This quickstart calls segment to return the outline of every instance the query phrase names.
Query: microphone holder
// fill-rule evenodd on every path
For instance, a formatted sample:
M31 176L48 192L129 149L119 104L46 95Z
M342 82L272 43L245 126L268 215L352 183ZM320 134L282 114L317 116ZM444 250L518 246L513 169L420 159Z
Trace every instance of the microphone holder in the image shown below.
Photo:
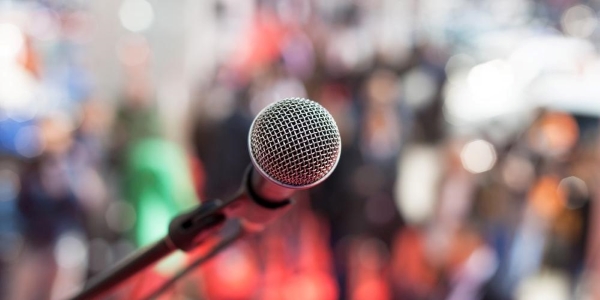
M148 247L139 250L110 269L93 278L89 282L72 300L94 299L107 293L130 278L176 250L189 251L197 247L220 230L228 218L239 218L244 232L254 232L262 230L266 224L286 211L290 206L291 200L287 199L281 202L273 203L263 199L254 193L251 186L251 176L253 167L249 166L245 174L242 187L235 196L225 201L216 199L205 202L195 209L189 212L181 214L172 220L169 225L168 235Z

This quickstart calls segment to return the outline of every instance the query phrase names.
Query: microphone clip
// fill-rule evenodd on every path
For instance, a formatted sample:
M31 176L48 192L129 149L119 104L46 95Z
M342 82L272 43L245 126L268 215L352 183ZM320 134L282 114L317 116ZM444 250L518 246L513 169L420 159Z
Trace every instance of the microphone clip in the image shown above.
M173 219L169 226L167 241L172 247L185 251L190 251L220 230L227 219L234 218L239 219L245 231L250 232L256 232L261 231L271 222L287 212L291 207L293 203L291 199L286 199L282 201L274 202L264 199L255 193L252 188L252 181L253 167L251 164L247 169L244 176L242 186L236 195L227 201L223 201L219 199L211 200L203 203L197 208L189 212L180 215Z

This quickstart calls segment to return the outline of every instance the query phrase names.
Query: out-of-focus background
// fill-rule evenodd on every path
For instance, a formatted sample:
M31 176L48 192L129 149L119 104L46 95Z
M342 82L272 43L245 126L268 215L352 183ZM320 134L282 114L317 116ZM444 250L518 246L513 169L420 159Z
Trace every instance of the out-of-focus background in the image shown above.
M599 195L600 35L599 0L418 0L255 0L203 0L0 1L0 299L65 299L81 288L85 281L141 247L165 235L170 218L206 199L225 198L237 189L249 160L246 137L253 117L267 104L289 97L307 97L320 103L333 114L342 135L343 148L340 163L331 177L320 186L297 195L297 204L287 217L260 234L242 240L182 280L164 295L165 299L301 299L305 300L364 299L535 300L600 299L600 210ZM182 269L193 257L179 254L158 265L113 296L117 299L135 299Z

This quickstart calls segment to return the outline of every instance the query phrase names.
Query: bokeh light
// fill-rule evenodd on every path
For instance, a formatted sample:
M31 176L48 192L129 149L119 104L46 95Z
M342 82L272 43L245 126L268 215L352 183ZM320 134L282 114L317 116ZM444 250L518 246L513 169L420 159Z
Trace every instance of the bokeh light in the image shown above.
M566 33L572 36L580 38L584 38L588 37L596 30L598 23L597 16L593 9L588 6L580 4L572 7L565 11L562 17L561 22L563 28Z
M419 224L431 218L436 202L436 196L433 188L437 183L441 174L440 168L441 164L437 151L433 149L425 147L416 147L406 151L402 160L400 173L407 176L401 176L397 185L397 198L399 210L403 216L408 222Z
M23 34L21 30L16 25L9 23L0 23L0 63L8 59L15 59L22 49L24 45L25 39Z
M589 191L585 181L575 176L568 176L570 177L563 178L560 182L558 188L566 192L568 196L568 199L566 203L567 207L571 209L576 209L580 208L585 205L589 198Z
M136 213L134 208L129 203L122 201L116 201L109 204L105 214L106 222L109 228L117 232L125 232L133 228L136 221Z
M38 8L33 12L34 17L30 20L30 24L28 25L29 31L33 37L42 41L50 42L56 40L59 36L61 34L59 20L59 15L54 11L50 9Z
M445 97L444 108L445 115L450 122L457 125L466 124L475 124L484 123L490 120L522 113L529 105L521 99L520 90L516 84L513 66L504 60L497 59L476 65L467 73L460 71L450 74L449 82L446 86L444 92ZM459 66L461 58L457 57L452 64ZM457 68L451 65L448 69Z
M15 148L17 153L25 157L30 158L37 156L41 154L43 150L43 145L41 139L41 133L39 127L35 125L31 125L22 128L16 133L15 140Z
M436 92L436 87L437 85L435 79L431 73L422 68L416 68L406 73L402 83L406 103L415 109L419 109L427 106L432 102Z
M148 29L152 25L154 18L154 11L151 4L145 0L124 0L121 5L119 12L119 16L121 23L124 28L133 32L140 32Z
M484 140L475 140L465 144L460 154L462 164L464 168L470 172L475 174L484 172L488 171L493 168L496 162L497 158L496 152L493 145L488 142Z
M516 300L565 300L570 299L568 289L568 280L564 274L549 271L526 279L519 287L516 294Z
M531 162L526 158L514 155L511 155L506 158L502 167L502 175L503 179L507 185L513 190L517 192L524 192L531 184L535 177L535 168Z
M87 262L87 247L85 242L83 238L80 234L74 233L66 233L60 237L54 251L57 261L58 265L62 268L73 268L85 266Z

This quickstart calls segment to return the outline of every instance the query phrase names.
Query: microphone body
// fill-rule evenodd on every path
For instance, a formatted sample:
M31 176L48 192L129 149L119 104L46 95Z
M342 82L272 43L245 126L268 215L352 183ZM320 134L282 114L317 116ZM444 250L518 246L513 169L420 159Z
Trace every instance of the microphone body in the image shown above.
M283 187L274 183L260 174L253 166L249 166L244 177L244 184L238 194L231 203L226 205L224 210L225 214L228 218L236 218L240 219L243 227L246 231L253 232L262 231L268 224L282 216L290 209L293 202L290 198L296 190Z
M250 188L254 194L263 199L270 202L281 202L291 197L296 191L296 189L294 189L282 186L276 183L262 175L256 168L252 168L252 172L248 175L252 178L249 178L251 184Z

